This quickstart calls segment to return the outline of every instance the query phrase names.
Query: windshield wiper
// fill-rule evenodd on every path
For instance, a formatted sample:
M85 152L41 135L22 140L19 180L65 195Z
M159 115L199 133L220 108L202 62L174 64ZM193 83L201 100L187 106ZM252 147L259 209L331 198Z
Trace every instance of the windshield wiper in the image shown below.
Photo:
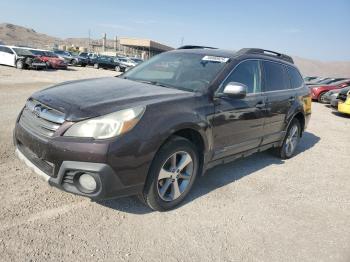
M140 80L132 79L135 81L139 82L153 85L158 86L169 88L176 88L156 81Z

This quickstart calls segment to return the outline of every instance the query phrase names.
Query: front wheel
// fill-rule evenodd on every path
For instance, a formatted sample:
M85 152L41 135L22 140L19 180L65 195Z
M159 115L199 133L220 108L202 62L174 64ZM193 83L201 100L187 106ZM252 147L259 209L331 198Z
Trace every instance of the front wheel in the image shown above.
M95 63L94 66L95 69L99 69L99 64L97 63Z
M23 69L24 67L24 61L22 60L17 60L16 63L16 68L19 69Z
M116 72L120 72L121 70L122 69L118 66L115 66L115 70Z
M279 156L283 159L287 159L291 158L294 154L296 150L298 144L300 140L301 134L301 127L300 123L297 119L293 119L287 131L287 133L283 141L283 142L282 146L278 148L278 152Z
M161 211L171 210L183 201L190 191L197 176L199 168L199 160L197 148L187 139L180 137L173 137L163 145L156 155L152 163L148 176L143 194L140 196L141 200L154 210Z

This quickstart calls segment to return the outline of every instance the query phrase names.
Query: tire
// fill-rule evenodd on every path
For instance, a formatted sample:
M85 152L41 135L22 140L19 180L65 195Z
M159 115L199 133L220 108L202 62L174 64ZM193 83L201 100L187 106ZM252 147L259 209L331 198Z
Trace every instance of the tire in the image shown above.
M327 102L325 101L324 100L324 95L327 93L325 92L324 92L320 94L318 98L318 102L325 104Z
M95 63L94 66L95 69L99 69L99 64L97 63Z
M122 69L118 66L115 66L115 70L116 72L120 72L121 70Z
M277 148L277 152L280 158L284 159L288 159L292 157L293 157L294 154L298 144L300 140L302 130L301 129L301 125L298 119L294 118L290 124L290 126L288 127L286 135L281 146L282 147ZM297 128L296 130L294 129Z
M24 61L22 60L17 60L16 63L16 68L19 69L24 69Z
M82 64L81 67L86 67L86 64Z
M72 64L70 65L76 66L77 65L77 61L74 59L73 60L72 59L70 63Z
M160 148L152 162L148 175L143 193L138 197L152 209L158 211L164 211L172 209L181 203L190 191L198 174L199 166L199 160L197 148L188 140L182 137L174 136Z

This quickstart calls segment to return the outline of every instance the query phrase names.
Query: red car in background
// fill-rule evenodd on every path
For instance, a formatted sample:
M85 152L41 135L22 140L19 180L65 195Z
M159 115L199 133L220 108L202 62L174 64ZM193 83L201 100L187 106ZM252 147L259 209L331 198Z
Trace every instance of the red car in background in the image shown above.
M34 49L27 49L41 60L41 61L46 63L49 68L58 69L67 69L67 64L64 60L60 58L55 54L53 52L49 51Z
M340 89L345 87L350 86L350 79L345 79L347 80L343 80L330 84L332 85L323 85L311 86L310 88L312 96L312 100L316 100L319 102L324 103L324 96L328 91L336 89Z

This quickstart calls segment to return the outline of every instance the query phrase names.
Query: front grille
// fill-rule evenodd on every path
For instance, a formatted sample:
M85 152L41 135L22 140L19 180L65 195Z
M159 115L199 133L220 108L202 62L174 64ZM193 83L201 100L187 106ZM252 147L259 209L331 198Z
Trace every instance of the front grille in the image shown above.
M21 153L27 157L30 161L42 171L48 175L52 177L54 177L54 171L55 165L52 163L44 160L40 158L32 151L27 147L18 142L17 145L17 147Z
M75 171L69 171L65 173L62 180L62 183L72 184L73 186L74 182L74 177L76 173Z
M22 127L38 135L46 137L52 137L54 134L64 121L64 114L41 103L37 101L33 100L28 100L20 118L19 123Z

